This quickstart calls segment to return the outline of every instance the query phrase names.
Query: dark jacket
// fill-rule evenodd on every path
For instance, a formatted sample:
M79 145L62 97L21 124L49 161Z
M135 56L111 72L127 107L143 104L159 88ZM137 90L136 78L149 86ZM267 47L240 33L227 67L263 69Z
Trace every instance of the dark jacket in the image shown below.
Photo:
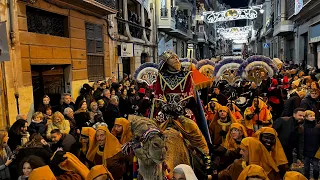
M67 104L63 102L63 103L60 108L60 112L63 114L64 113L64 109L70 107L74 112L75 110L75 104L72 102L69 103L71 104Z
M32 147L24 148L20 150L16 157L15 163L19 168L20 163L23 159L23 158L27 157L31 155L35 155L43 159L46 164L48 164L50 163L50 159L53 154L53 153L48 145L47 146L37 147Z
M88 126L87 121L88 123L90 119L90 115L88 111L84 112L76 111L74 114L74 118L76 123L77 129L82 130L82 127L86 127Z
M5 165L6 162L8 158L12 156L12 152L10 148L7 146L6 148L5 146L6 156L4 158L0 158L0 178L1 180L4 179L11 179L10 172L9 168L6 166Z
M94 91L93 96L96 101L100 100L102 98L102 94L104 89L99 87L98 87L96 91Z
M120 96L119 101L119 111L120 109L121 116L127 118L128 114L130 114L131 110L131 105L129 97L127 96L123 97L125 96Z
M293 115L293 113L294 109L298 108L300 106L301 100L300 96L296 93L293 93L291 97L287 100L285 102L283 111L281 117L288 117Z
M110 131L110 133L114 125L115 121L115 119L120 117L120 115L119 108L116 106L110 103L109 104L105 112L103 115L104 120L107 124Z
M8 141L8 145L13 152L18 146L21 146L22 141L21 137L22 139L22 135L19 135L14 133L10 131L9 131L8 135L9 139Z
M314 112L315 112L315 116L318 121L320 120L320 111L319 113L320 107L320 103L318 99L312 99L310 95L307 96L303 99L302 100L300 104L300 107L305 109L306 110L310 110Z
M43 122L37 123L32 121L29 127L28 126L28 130L30 134L31 137L33 135L31 134L38 133L42 136L45 137L46 137L46 122L47 124L46 120L41 121Z
M75 104L75 110L77 110L81 107L79 107L81 101L85 100L89 109L91 102L95 101L94 100L93 96L89 94L86 92L82 92L77 98Z
M319 147L320 143L320 124L317 124L316 121L311 121L305 120L304 127L304 148L303 152L304 156L310 157L310 158L314 157Z
M226 106L228 102L228 101L227 97L220 93L220 94L217 95L215 94L212 95L212 98L215 98L219 101L217 102L223 106Z
M302 159L303 137L302 132L301 132L297 122L294 118L295 117L280 117L274 122L273 127L277 132L278 133L278 137L281 143L284 150L287 151L291 151L295 148L299 149L298 150L298 159Z
M58 142L51 145L51 149L53 152L57 150L58 148L62 147L65 152L70 152L71 148L76 142L75 138L72 135L68 134L62 134L62 135L61 139Z

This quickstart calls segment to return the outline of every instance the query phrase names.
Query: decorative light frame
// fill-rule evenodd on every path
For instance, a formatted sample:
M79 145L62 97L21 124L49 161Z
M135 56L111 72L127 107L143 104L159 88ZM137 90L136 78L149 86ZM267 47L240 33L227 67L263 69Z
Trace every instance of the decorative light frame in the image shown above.
M247 9L230 9L223 11L216 12L212 11L203 12L203 15L206 16L206 19L208 23L214 23L224 21L229 21L245 19L256 19L258 15L257 9L259 10L263 8L263 5L257 5L259 6L254 6L250 7Z
M252 25L251 26L237 27L223 28L219 28L218 27L217 32L221 34L228 33L248 33L253 30L251 29L253 28Z

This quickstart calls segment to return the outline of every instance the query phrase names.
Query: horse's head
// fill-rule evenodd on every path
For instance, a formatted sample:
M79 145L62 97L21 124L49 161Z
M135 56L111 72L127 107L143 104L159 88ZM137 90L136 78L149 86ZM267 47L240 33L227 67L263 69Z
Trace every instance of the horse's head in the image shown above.
M138 143L139 143L140 147L134 147L133 149L138 159L147 164L154 163L159 164L163 162L165 160L166 156L166 149L163 135L160 131L155 122L147 118L141 117L137 117L132 120L131 124L131 128L133 136L137 144Z

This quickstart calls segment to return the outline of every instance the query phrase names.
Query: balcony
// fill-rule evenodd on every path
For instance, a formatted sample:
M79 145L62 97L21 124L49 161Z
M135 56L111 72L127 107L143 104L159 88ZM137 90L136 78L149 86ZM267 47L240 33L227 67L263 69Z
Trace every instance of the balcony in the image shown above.
M294 25L292 21L291 20L287 20L280 15L280 16L279 16L275 18L275 22L273 36L285 36L289 34L294 32Z
M313 17L317 16L319 13L320 5L320 1L316 0L303 0L304 4L304 5L300 12L296 15L289 16L289 19L295 22L297 26L298 25L303 24L305 21L311 19ZM294 0L293 1L294 4Z
M47 2L54 5L69 8L80 12L83 13L96 16L101 17L111 14L113 14L117 13L116 7L117 3L118 0L44 0Z
M188 29L188 23L189 25L188 20L188 18L184 15L178 15L176 18L176 29L177 29L185 33L187 33Z
M205 32L196 32L196 33L198 40L196 40L200 43L207 43L207 36Z
M148 28L134 22L125 20L117 17L118 30L118 34L126 36L125 35L126 28L126 24L128 25L130 34L133 38L142 39L143 39L143 33L145 30L147 37L147 38L150 42L151 29Z
M116 2L117 4L116 0L94 0L97 2L108 7L113 8L111 9L116 9Z

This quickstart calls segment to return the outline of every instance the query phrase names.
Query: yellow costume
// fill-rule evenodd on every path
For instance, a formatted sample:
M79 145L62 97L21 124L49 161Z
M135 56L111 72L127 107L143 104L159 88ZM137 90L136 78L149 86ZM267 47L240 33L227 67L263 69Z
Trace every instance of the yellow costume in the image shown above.
M79 140L82 145L81 150L84 155L86 155L89 147L90 147L93 142L95 138L95 136L96 130L94 128L90 127L83 127L81 131L81 135ZM89 143L88 144L84 143L82 143L82 136L84 136L88 138L89 139Z
M127 119L123 118L116 118L115 121L115 125L121 125L123 129L122 136L121 134L121 139L119 140L120 144L124 144L132 140L132 134L129 126L130 124L130 123ZM111 132L115 137L116 135L116 131L115 133L114 126Z
M216 98L212 98L211 101L210 103L209 102L205 108L206 117L207 121L212 121L215 115L215 113L216 115L221 106L218 102L218 100ZM214 109L211 109L211 105L209 104L213 102L215 105Z
M86 178L89 172L89 169L75 156L71 153L67 152L66 153L63 157L67 159L65 160L59 164L59 166L62 170L67 171L71 171L80 175L84 179Z
M106 138L103 153L102 151L103 165L105 165L107 167L106 161L107 159L112 157L121 151L121 145L115 136L112 135L109 131L107 127L103 126L99 126L96 131L101 130L106 132ZM96 138L95 138L93 142L90 146L88 150L87 157L87 159L93 162L96 154L97 154L98 150L98 146Z
M268 176L263 168L257 165L253 165L255 164L251 165L250 165L245 168L241 173L238 178L238 180L247 180L248 176L249 177L255 176L254 177L258 176L264 179L265 180L269 180Z
M294 171L287 171L283 179L284 180L307 180L307 178L305 176L298 172Z
M111 180L113 180L113 178L111 174L107 169L105 166L101 165L97 165L93 167L92 167L89 173L85 179L86 180L93 180L98 177L104 175L108 175Z
M248 137L245 127L243 125L239 123L232 123L229 130L228 134L227 134L225 142L223 143L223 147L227 149L228 150L234 150L238 148L239 146L233 138L232 139L231 133L231 129L235 128L243 132L243 138Z
M282 146L280 141L278 137L278 135L275 129L268 127L262 127L255 133L253 137L258 138L256 139L260 140L260 135L266 133L273 134L275 136L276 140L276 142L271 152L271 155L277 166L284 165L284 164L288 164L288 162Z
M34 169L31 173L29 177L29 180L56 180L56 177L55 176L48 165Z
M249 152L249 161L248 163L249 165L254 164L261 166L266 172L268 175L273 169L275 172L279 172L279 170L276 164L272 158L270 154L261 142L252 137L247 137L242 140L240 146L241 149L247 149Z
M253 102L251 107L246 108L245 113L244 111L244 116L246 128L253 130L255 125L257 124L257 120L263 121L261 122L264 124L270 124L272 120L272 115L265 102L264 102L259 98L258 97L259 104L258 106L259 110L259 114L255 114L255 107L254 102ZM247 116L253 114L254 114L253 118L251 119L247 119Z

